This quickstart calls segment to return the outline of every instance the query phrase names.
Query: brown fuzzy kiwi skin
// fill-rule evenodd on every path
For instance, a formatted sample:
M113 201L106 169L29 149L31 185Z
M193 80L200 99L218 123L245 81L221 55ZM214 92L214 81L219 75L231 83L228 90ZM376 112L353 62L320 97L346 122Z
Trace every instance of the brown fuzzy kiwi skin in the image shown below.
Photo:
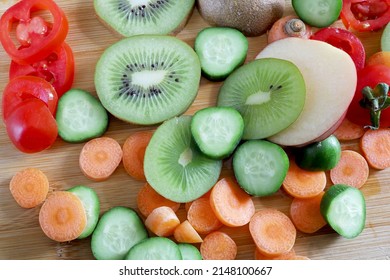
M245 35L249 37L253 37L262 35L268 31L274 23L283 16L285 8L285 0L212 0L197 0L197 9L204 20L212 26L222 26L235 28L241 31Z
M181 31L182 31L187 24L192 15L195 8L195 4L193 7L183 19L179 25L173 30L170 33L166 34L160 34L163 35L168 35L175 36ZM117 31L103 19L95 12L95 16L101 23L104 26L111 32L116 36L119 38L122 38L127 37ZM143 35L141 34L133 34L136 35ZM145 33L143 34L147 34L149 33Z

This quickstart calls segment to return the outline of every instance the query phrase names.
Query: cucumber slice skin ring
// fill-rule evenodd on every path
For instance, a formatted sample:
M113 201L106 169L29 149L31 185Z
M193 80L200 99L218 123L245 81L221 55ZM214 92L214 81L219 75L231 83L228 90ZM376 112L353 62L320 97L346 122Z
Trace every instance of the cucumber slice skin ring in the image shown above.
M321 201L320 208L320 212L329 225L340 235L348 239L356 238L363 230L365 226L366 216L366 205L364 196L359 189L343 184L337 184L330 187L325 193Z
M164 237L152 237L145 239L133 246L125 257L126 260L182 260L181 252L178 246L175 242L168 238Z

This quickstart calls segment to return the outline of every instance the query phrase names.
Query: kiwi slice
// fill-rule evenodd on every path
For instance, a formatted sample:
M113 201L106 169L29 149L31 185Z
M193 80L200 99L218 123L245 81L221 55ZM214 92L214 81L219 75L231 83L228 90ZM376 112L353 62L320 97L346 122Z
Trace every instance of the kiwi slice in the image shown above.
M245 126L244 130L243 139L261 139L266 138L279 132L291 125L298 117L302 111L305 103L306 89L305 83L302 75L299 69L292 63L286 60L274 58L266 58L253 61L239 68L227 78L220 89L217 102L218 106L232 107L238 110L243 117Z
M103 105L111 114L120 119L132 123L146 125L156 124L185 112L193 102L197 94L201 75L200 62L195 52L189 45L173 36L157 35L139 35L128 38L122 39L105 50L96 65L95 78L95 86L97 94Z
M144 170L146 179L156 192L164 197L173 201L182 203L191 201L201 196L211 189L218 179L221 171L222 164L222 160L214 160L201 153L192 137L191 130L191 116L184 115L179 117L175 117L161 124L154 133L146 149L144 160Z
M162 35L178 33L185 25L192 13L195 4L195 0L94 0L94 6L95 12L101 21L117 33L125 37L142 34L158 34Z

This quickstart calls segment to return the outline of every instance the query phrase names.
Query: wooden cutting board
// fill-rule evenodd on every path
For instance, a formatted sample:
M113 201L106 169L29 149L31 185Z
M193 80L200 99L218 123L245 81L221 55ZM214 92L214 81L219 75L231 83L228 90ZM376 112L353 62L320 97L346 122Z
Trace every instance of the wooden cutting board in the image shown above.
M38 223L39 207L27 210L19 207L12 198L9 189L10 178L18 171L27 167L37 167L44 171L49 178L51 191L64 190L76 185L84 185L94 188L99 195L102 213L112 207L118 205L136 208L136 196L139 189L145 183L131 179L121 165L107 181L96 183L83 176L78 166L78 157L83 144L70 144L58 139L52 149L36 154L24 154L15 149L8 139L3 122L0 128L0 259L93 259L90 247L90 238L64 243L55 242L46 237L41 230ZM314 234L298 233L294 249L297 254L304 255L312 259L390 259L390 170L380 171L371 170L369 180L362 189L367 202L367 222L363 233L355 239L349 240L340 237L327 226ZM79 88L95 93L93 79L95 65L103 50L119 39L101 24L94 15L93 0L76 1L70 0L57 0L58 5L63 9L68 17L70 26L67 42L73 49L76 63L74 87ZM255 246L248 232L248 226L238 228L223 228L234 240L238 246L237 259L253 259ZM192 114L202 108L215 104L220 83L210 82L202 78L198 97L186 114ZM114 138L122 145L127 137L135 131L146 130L154 128L131 125L112 118L106 135ZM253 198L257 209L273 206L287 214L292 199L281 191L268 198ZM187 25L178 37L192 46L197 33L207 25L195 10ZM368 56L379 50L381 31L377 32L357 34L363 42ZM251 61L266 44L266 35L249 38L249 49L247 61ZM0 52L0 93L8 81L8 69L10 60L1 47ZM0 5L0 14L17 1L1 0ZM357 142L343 143L343 148L358 150ZM178 212L181 220L185 219L184 205ZM293 13L290 2L287 0L286 14ZM221 175L232 174L227 164Z

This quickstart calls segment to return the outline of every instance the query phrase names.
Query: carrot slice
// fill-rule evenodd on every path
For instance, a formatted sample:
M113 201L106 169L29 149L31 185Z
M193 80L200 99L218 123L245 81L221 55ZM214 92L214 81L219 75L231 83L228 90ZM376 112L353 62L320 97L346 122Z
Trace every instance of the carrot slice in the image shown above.
M356 124L352 122L345 118L344 119L341 124L334 133L333 133L336 138L341 141L346 141L360 139L363 135L365 131L364 127Z
M179 209L181 204L167 199L159 194L147 183L145 183L143 187L139 190L137 197L137 206L139 210L143 216L148 217L153 210L159 207L163 206L167 206L171 208L175 212Z
M137 180L146 180L143 166L145 151L148 144L153 134L153 131L138 131L128 137L125 141L122 148L123 150L123 165L127 173L132 177Z
M70 241L76 239L83 231L87 222L86 212L80 199L73 193L66 191L56 191L49 196L43 204L39 213L39 223L44 233L51 239L55 241L62 242Z
M280 255L275 256L271 257L263 254L262 253L256 246L255 248L254 259L257 260L286 260L291 258L295 256L295 251L296 250L292 249L289 251Z
M86 177L92 180L97 181L103 181L109 178L116 169L120 163L122 159L122 149L118 142L114 139L109 137L99 137L101 138L96 138L89 141L84 145L81 151L79 159L79 164L82 171Z
M324 171L310 171L302 169L296 164L294 160L290 160L290 163L288 171L282 185L283 189L289 194L294 197L302 198L306 198L316 196L324 190L326 186L326 175Z
M324 191L318 195L314 197L308 198L294 198L290 206L290 216L292 221L297 229L302 232L307 233L313 233L317 231L327 224L322 215L320 209L321 200L324 194Z
M12 195L15 200L21 207L26 208L32 208L37 206L41 204L46 198L49 191L49 182L45 174L40 170L36 168L27 168L20 171L13 176L10 182L10 191Z
M170 207L164 206L160 206L162 207L155 208L145 220L145 226L152 232L158 236L166 237L171 236L174 232L175 228L180 224L180 220L175 213Z
M369 174L369 168L368 164L366 160L362 155L357 152L350 150L343 150L340 158L339 162L336 167L330 170L330 178L333 184L344 184L358 188L360 188L364 185L368 178Z
M176 241L180 243L199 243L203 241L201 237L193 227L188 221L188 220L183 221L180 225L176 227L173 234Z
M202 256L204 260L235 260L237 253L237 246L233 239L227 234L223 232L219 231L214 231L206 236L200 246L200 251Z
M386 168L390 167L390 128L381 128L383 129L371 130L367 130L361 139L360 144L363 155L371 167L380 170L386 169Z
M201 197L192 202L187 213L187 219L194 228L199 234L207 234L218 229L223 226L223 225L214 213L212 207L211 209L210 200L207 198Z
M270 208L266 208L256 212L252 217L249 226L250 234L261 253L268 256L275 256L287 253L292 249L295 243L296 235L296 228L288 216L276 209Z
M224 225L232 227L236 227L245 225L249 223L250 219L255 212L255 207L250 195L240 188L236 181L231 178L224 178L219 180L216 184L212 189L210 196L210 204L212 209L214 213L217 217Z
M189 208L191 205L193 201L190 201L185 203L185 209L187 213L189 209ZM201 197L205 198L209 198L211 193L212 189L211 189L203 195Z

